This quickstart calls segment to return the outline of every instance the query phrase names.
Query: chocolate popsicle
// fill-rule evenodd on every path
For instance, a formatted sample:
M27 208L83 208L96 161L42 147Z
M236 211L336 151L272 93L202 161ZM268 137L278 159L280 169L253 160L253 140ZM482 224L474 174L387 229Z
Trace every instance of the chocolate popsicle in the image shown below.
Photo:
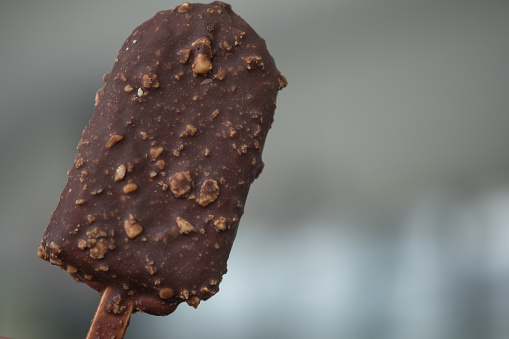
M225 3L215 2L211 4L183 4L171 10L158 12L155 16L134 30L120 50L111 73L104 76L105 86L96 93L95 113L84 131L68 181L38 249L38 256L66 270L77 281L84 282L104 295L95 318L105 311L113 316L139 311L155 315L169 315L183 301L194 307L218 292L251 183L260 175L264 165L261 156L266 136L272 124L277 92L288 83L277 69L263 39ZM129 317L121 324L125 329Z

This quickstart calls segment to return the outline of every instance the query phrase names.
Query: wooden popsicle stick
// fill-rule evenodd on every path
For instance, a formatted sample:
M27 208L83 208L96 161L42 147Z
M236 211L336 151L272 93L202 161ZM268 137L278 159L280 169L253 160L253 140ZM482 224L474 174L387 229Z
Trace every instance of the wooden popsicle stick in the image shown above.
M120 292L116 291L111 287L107 287L103 293L90 327L86 339L122 339L129 324L130 317L133 309L133 300Z

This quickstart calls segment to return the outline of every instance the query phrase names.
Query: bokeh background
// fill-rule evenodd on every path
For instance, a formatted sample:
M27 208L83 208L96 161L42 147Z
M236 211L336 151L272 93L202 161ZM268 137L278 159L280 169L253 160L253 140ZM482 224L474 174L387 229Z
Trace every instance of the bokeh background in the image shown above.
M279 68L290 83L279 95L276 118L264 151L266 166L260 178L253 184L220 293L195 310L183 304L168 318L134 314L125 338L261 338L430 339L509 338L509 2L503 0L441 1L365 0L231 0L234 9L264 37ZM0 335L16 339L47 338L84 338L99 299L97 292L73 281L67 273L37 258L36 249L66 181L66 172L72 165L81 132L93 113L95 91L102 86L102 74L109 73L118 50L132 30L160 10L179 6L179 1L62 0L0 0Z

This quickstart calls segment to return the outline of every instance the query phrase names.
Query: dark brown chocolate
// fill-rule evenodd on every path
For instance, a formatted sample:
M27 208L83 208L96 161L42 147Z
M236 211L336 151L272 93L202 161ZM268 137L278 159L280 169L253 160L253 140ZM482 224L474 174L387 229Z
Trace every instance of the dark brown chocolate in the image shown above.
M134 31L121 48L111 73L104 77L105 87L97 92L95 113L83 133L73 167L69 172L69 179L38 250L38 256L65 269L76 279L101 292L110 287L134 300L134 310L157 315L168 315L183 301L194 307L215 294L227 266L227 260L235 237L250 185L263 169L261 154L267 133L273 121L277 91L286 86L286 79L278 72L262 38L225 3L215 2L211 4L184 4L170 11L161 11Z

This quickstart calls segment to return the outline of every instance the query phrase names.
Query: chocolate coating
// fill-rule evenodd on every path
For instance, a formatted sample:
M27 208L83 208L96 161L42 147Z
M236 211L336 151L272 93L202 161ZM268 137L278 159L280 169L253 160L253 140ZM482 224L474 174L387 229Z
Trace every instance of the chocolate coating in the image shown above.
M109 286L134 300L134 310L157 315L168 315L183 301L194 307L216 293L220 282L227 269L227 262L251 183L261 173L263 166L261 155L267 133L273 121L277 91L286 86L286 79L278 72L262 38L225 3L215 2L211 4L184 4L170 11L162 11L133 31L121 48L111 73L105 77L105 87L97 92L95 113L84 131L68 181L38 250L38 256L65 269L78 281L82 281L100 292Z

